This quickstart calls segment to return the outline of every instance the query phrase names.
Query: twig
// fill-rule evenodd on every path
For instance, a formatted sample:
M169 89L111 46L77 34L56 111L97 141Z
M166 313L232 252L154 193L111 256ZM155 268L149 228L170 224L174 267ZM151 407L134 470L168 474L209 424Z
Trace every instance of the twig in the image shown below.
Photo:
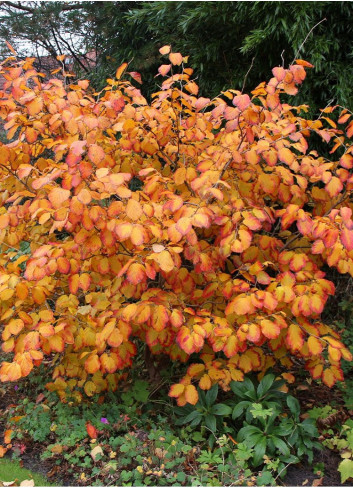
M294 58L291 64L292 65L293 65L298 56L300 51L304 45L310 35L315 28L323 22L327 20L328 19L324 18L312 27L302 43L295 54Z
M253 66L254 61L256 56L255 55L252 59L251 64L246 74L245 75L241 91L241 93L243 93L247 79L248 76Z

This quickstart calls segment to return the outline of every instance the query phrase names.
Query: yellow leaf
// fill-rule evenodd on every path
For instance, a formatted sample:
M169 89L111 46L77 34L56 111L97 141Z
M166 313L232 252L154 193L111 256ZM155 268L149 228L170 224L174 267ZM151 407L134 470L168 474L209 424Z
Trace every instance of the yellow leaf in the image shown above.
M117 80L121 80L120 79L122 75L126 69L128 65L128 63L124 62L126 63L124 63L117 69L116 74L115 76Z
M194 405L197 403L198 399L198 394L196 389L195 386L191 385L187 385L185 388L185 398L188 403Z

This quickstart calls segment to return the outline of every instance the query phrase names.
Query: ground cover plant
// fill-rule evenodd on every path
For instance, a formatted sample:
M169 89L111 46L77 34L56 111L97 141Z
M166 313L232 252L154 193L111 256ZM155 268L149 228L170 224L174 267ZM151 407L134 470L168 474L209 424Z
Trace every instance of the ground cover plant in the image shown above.
M3 357L0 378L3 383L16 382L41 368L52 375L45 388L68 404L55 407L58 419L65 418L63 406L80 404L96 407L89 419L84 417L67 433L67 423L47 453L61 455L64 446L73 448L67 457L86 469L101 458L102 446L93 442L102 430L92 418L108 419L95 405L103 402L105 392L116 391L124 407L147 403L154 384L159 382L163 370L169 370L169 395L185 411L180 420L201 427L200 470L218 466L215 483L232 484L228 477L241 458L245 464L237 476L272 485L288 466L306 456L312 459L318 434L312 420L301 420L298 401L290 396L271 396L282 384L294 382L298 364L329 387L344 379L340 361L352 362L351 351L341 342L338 325L325 323L321 316L328 298L336 293L334 283L325 275L332 267L340 274L353 274L353 223L352 217L353 120L349 111L337 106L323 109L317 121L306 118L307 106L291 107L290 96L296 94L311 64L298 58L287 68L275 67L271 80L258 86L248 95L231 88L212 100L200 96L187 58L165 46L159 50L166 60L158 72L160 86L149 105L136 86L142 77L122 64L104 90L96 94L86 79L72 82L64 69L59 78L45 79L33 69L33 60L17 61L14 55L3 62L0 71L6 80L0 101L0 112L7 138L0 146L0 310ZM5 454L17 426L41 444L52 431L53 416L29 399L30 408L13 415L15 425L6 432L1 454ZM107 441L114 462L117 448L125 444L143 461L148 456L149 444L140 443L134 427L134 436L118 433L116 441ZM162 469L131 468L129 460L115 482L138 483ZM141 364L148 373L148 384L141 377L131 390L124 390L130 374ZM185 457L195 456L182 451L182 433L171 428L162 438L174 440ZM203 485L201 479L173 480L167 482ZM328 145L324 156L318 153L317 139ZM31 411L41 418L40 425L31 426ZM179 459L172 447L155 446ZM79 445L88 437L89 455ZM153 476L144 483L154 484Z

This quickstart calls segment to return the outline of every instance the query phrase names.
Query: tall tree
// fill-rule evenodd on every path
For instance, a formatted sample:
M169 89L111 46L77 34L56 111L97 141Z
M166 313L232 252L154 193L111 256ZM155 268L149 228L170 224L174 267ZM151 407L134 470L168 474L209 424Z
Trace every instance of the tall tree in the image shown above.
M305 100L316 107L324 105L332 98L340 104L353 107L353 93L351 89L353 46L353 25L352 21L353 5L349 2L332 2L328 1L310 2L238 2L234 1L224 2L172 2L162 1L158 2L104 2L97 11L95 4L88 4L86 8L95 14L96 42L99 47L102 72L112 70L112 61L132 60L131 66L137 71L141 70L150 83L158 65L158 48L164 44L173 44L173 49L189 55L202 91L215 95L225 87L248 88L270 75L270 66L290 64L295 56L304 58L316 65L297 102Z
M316 109L326 105L329 100L353 108L353 93L351 89L353 48L353 3L341 1L296 2L262 1L248 2L238 1L219 2L151 1L81 2L77 1L59 2L21 2L2 1L0 5L0 38L10 41L22 54L26 49L36 56L44 51L54 57L63 53L67 54L75 60L78 73L82 72L93 79L95 87L103 86L105 78L113 75L118 65L129 60L131 69L142 72L146 94L159 80L154 78L159 64L158 48L165 44L172 44L173 49L189 55L201 93L216 95L223 89L230 86L246 90L270 76L270 67L278 65L288 66L296 56L312 62L314 67L295 103L306 102ZM88 64L82 61L88 52L94 50L97 54L96 67L87 69Z

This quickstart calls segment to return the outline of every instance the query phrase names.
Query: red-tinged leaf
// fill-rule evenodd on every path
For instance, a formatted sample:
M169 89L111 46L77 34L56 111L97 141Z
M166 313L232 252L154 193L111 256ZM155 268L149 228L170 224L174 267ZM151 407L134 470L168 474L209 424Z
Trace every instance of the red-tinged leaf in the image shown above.
M281 148L278 152L278 156L280 160L281 161L289 166L292 165L295 159L295 157L293 153L287 148Z
M7 445L11 443L12 433L13 435L13 430L11 429L7 429L6 431L5 429L4 436L4 443Z
M90 422L86 422L86 427L87 433L91 440L92 439L97 439L98 435L98 433L96 429Z
M212 382L210 377L208 374L204 374L201 378L199 382L199 385L200 389L205 390L209 390L212 386Z
M36 97L28 103L26 104L29 115L34 116L38 114L42 111L43 105L43 99L39 97Z
M251 100L249 96L246 94L242 95L238 95L233 98L233 105L234 105L240 109L242 111L243 111L251 104Z
M184 321L184 319L183 315L181 311L174 308L170 316L170 321L172 325L173 326L177 328L181 327Z
M119 238L123 241L129 238L131 234L133 229L133 225L130 223L120 223L115 227L115 231Z
M87 291L89 289L91 282L91 278L89 274L88 273L84 273L79 276L78 285L83 291Z
M118 328L115 328L111 333L107 339L107 341L108 345L112 347L116 347L120 346L123 342L124 339L122 334Z
M39 333L35 331L28 333L27 334L24 338L23 343L24 349L28 351L31 350L36 350L40 348L40 340Z
M127 279L131 284L136 285L144 281L145 281L146 277L145 268L142 264L136 263L132 263L134 264L131 264L127 272Z
M343 185L340 179L334 176L333 176L330 181L326 184L325 188L327 192L331 198L336 196L342 191L343 187Z
M329 387L333 387L333 386L337 380L331 368L327 368L329 369L325 369L322 374L322 379L323 383Z
M168 395L171 397L178 397L185 392L185 385L178 383L180 384L173 384L170 389Z
M126 212L127 218L128 216L131 220L135 221L139 220L143 212L141 204L136 200L132 198L130 199L129 199L125 210Z
M310 296L309 299L309 306L312 312L316 314L321 314L322 310L323 311L325 303L325 299L321 296L317 294Z
M239 342L236 336L235 335L231 335L227 340L223 348L223 351L227 358L231 358L235 356L239 350Z
M170 272L175 268L175 264L169 251L165 250L164 250L159 253L153 255L153 259L157 262L160 268L165 272Z
M0 217L0 230L4 229L8 227L10 221L9 216L8 214L2 214Z
M342 244L345 248L348 252L349 251L353 250L353 230L348 229L345 227L341 230L340 239Z
M104 160L105 156L104 150L98 145L96 144L92 144L89 146L88 155L89 159L95 164L99 164L100 163Z
M13 47L9 42L5 40L5 42L8 48L12 53L13 54L16 56L17 56L17 53Z
M170 53L169 55L169 59L172 64L175 65L181 65L181 64L183 61L183 56L179 53Z
M137 72L129 72L128 74L136 81L140 84L142 84L142 81L141 74Z
M158 72L163 76L167 75L170 70L172 65L170 64L164 64L166 65L162 65L158 68Z
M197 111L201 111L203 109L210 103L210 99L208 98L207 98L202 97L198 98L195 104L195 107Z
M92 200L91 193L89 190L84 188L78 193L77 197L80 202L85 205L89 204L91 201Z
M293 323L289 325L286 341L290 347L292 351L296 351L301 349L303 347L304 341L303 337L303 333L300 327L296 324Z
M300 65L306 67L312 68L315 66L310 63L304 60L300 59L296 59L295 61L297 65Z
M341 166L344 168L349 169L353 168L353 157L351 154L347 153L341 157L339 161Z
M276 323L267 319L265 319L260 321L261 331L263 335L269 339L273 339L278 337L281 331L279 325Z
M252 341L250 342L256 343L260 340L261 336L261 331L260 327L256 324L255 323L251 323L248 328L247 335L247 340Z
M195 386L191 385L187 385L185 388L185 393L184 391L185 398L187 402L188 403L193 405L197 404L198 398L198 394L196 389Z
M166 327L169 320L169 316L167 310L164 306L160 305L154 307L152 317L152 328L159 332L163 330Z
M276 67L272 69L272 72L275 78L280 82L284 79L286 74L286 70L282 67Z
M64 257L59 257L57 260L57 268L60 273L67 274L70 272L70 263L68 259Z
M308 344L308 349L311 355L315 356L320 355L323 349L323 345L321 341L317 338L313 336L309 336L307 344Z
M225 313L227 315L234 313L239 316L241 315L245 315L253 313L255 309L252 303L250 296L240 295L228 304L226 308Z
M120 80L122 75L126 69L128 65L129 64L125 62L118 68L116 72L115 77L118 80Z
M100 363L99 358L97 354L91 354L86 360L84 364L85 369L88 373L93 374L99 370L100 368Z
M61 188L57 188L52 189L48 195L49 200L54 208L55 209L62 208L63 204L67 202L70 196L70 190L68 190Z
M353 136L353 120L348 126L346 130L347 137L350 138Z
M178 220L175 225L176 229L180 232L182 236L186 235L192 228L192 223L191 218L183 217Z
M162 47L159 50L160 54L164 55L169 54L171 50L171 46L170 45L166 45Z

